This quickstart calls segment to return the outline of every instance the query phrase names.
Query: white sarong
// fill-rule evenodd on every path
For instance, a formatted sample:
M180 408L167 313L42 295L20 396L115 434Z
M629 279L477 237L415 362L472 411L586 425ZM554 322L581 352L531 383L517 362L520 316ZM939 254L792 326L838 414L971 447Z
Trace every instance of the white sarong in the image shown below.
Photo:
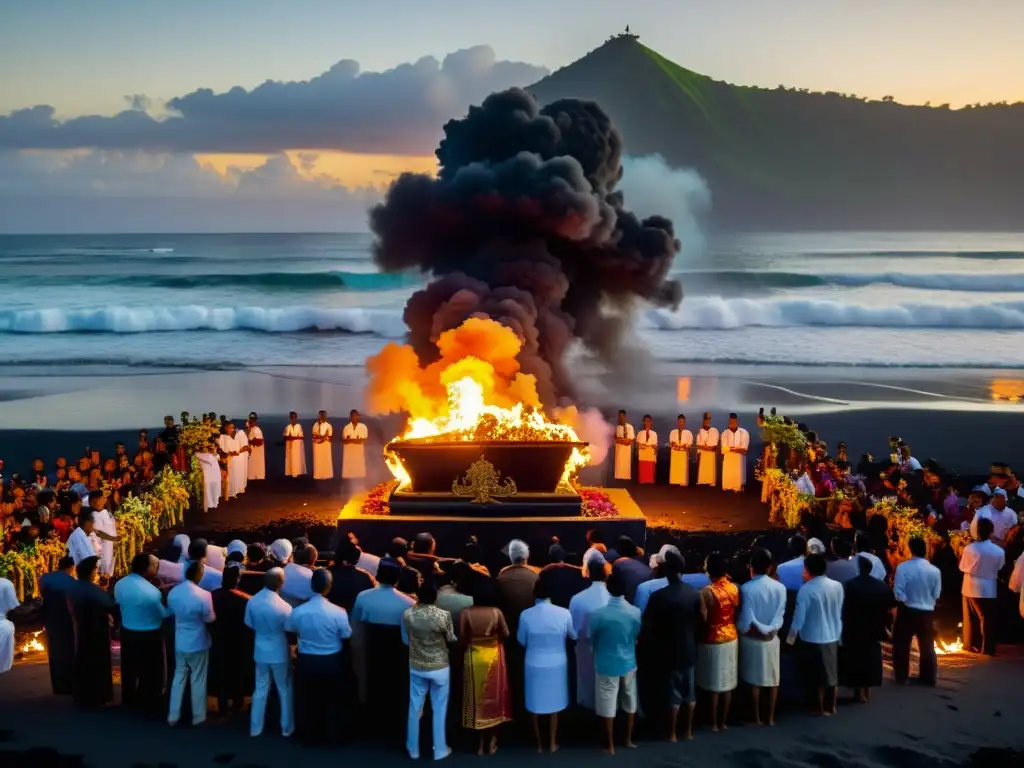
M740 678L744 683L757 687L777 687L780 683L780 642L777 636L767 641L741 635L739 653Z
M298 440L286 440L285 449L286 453L285 462L285 475L291 477L298 477L306 474L306 466L304 449L303 432L301 425L297 424L288 424L285 429L284 434L285 438L298 436Z
M722 693L734 690L738 683L738 643L736 639L725 643L715 644L698 644L698 658L696 668L696 685L706 691L713 693Z
M698 471L697 484L714 486L717 482L717 450L698 450ZM698 433L696 440L697 446L706 446L717 449L719 438L718 430L713 427L709 430L701 429Z
M204 493L203 508L204 512L217 507L220 499L222 487L220 466L217 457L210 453L196 453L195 456L203 472L204 484Z
M733 491L741 491L745 485L746 477L746 455L738 452L740 450L746 450L749 446L749 435L745 429L739 428L734 432L728 429L721 434L721 447L723 459L722 490Z
M616 426L615 440L625 439L630 441L630 445L623 445L615 444L614 459L614 478L618 480L630 480L632 475L632 450L635 437L633 426L629 424Z
M329 479L333 478L332 447L331 442L319 442L313 441L313 479ZM314 423L312 433L314 438L320 436L328 438L333 437L333 426L327 422L318 422Z
M342 479L358 479L366 477L365 441L357 443L344 443L343 448L343 454ZM350 422L343 430L343 439L358 439L364 441L368 438L368 429L364 423L354 424Z
M249 474L249 470L250 454L248 450L249 444L248 437L244 430L236 430L235 435L235 439L239 450L239 454L235 459L238 471L238 481L240 484L239 494L245 492Z
M247 468L248 480L261 480L265 479L265 445L252 445L255 440L264 440L263 432L259 426L254 426L250 428L248 437L251 450L249 457Z

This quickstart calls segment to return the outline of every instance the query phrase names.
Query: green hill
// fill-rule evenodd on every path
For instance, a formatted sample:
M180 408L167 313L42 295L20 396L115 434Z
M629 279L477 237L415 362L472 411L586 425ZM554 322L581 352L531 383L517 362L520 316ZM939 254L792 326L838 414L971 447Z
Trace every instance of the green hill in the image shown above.
M769 89L731 85L683 68L641 44L635 36L621 35L528 88L543 104L566 96L595 99L607 110L623 134L630 155L659 153L672 165L697 169L708 181L715 201L715 217L722 226L739 229L956 229L1021 230L1024 223L1024 103L957 108L900 105L891 100L873 101L838 93L816 93L790 88Z

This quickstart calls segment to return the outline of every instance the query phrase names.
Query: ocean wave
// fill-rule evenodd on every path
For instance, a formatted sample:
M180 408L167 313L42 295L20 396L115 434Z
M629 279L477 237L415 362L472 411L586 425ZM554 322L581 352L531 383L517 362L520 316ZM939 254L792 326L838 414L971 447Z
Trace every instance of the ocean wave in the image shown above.
M830 285L856 287L880 284L886 284L900 287L930 290L1010 292L1024 292L1024 273L996 274L977 274L964 272L944 273L905 273L901 272L816 274L801 272L773 271L711 270L705 271L676 272L673 276L681 280L688 292L699 291L704 287L764 288L800 288Z
M244 287L268 290L290 290L301 291L337 290L370 291L390 290L415 284L420 280L417 276L406 273L394 273L327 271L323 272L271 272L174 275L158 275L110 278L108 282L135 286L179 289Z
M1024 259L1024 251L1019 250L867 250L851 249L847 250L840 249L825 251L800 253L799 255L811 257L841 257L846 258L857 257L900 258L934 258L939 257L989 260L994 259Z
M871 306L827 300L795 299L762 299L707 297L690 297L674 312L657 309L646 310L641 319L641 327L657 330L727 330L751 327L870 327L915 329L924 328L1015 330L1024 329L1024 302L993 303L953 306L946 304L903 303L884 306Z
M55 308L45 309L0 311L0 333L42 334L59 333L103 333L130 334L158 332L205 331L232 331L245 330L272 333L290 333L306 331L337 331L350 333L373 334L387 338L399 338L406 333L401 311L387 311L353 308L322 309L298 307L290 308L180 306L176 307L131 308L114 306L94 309L70 310Z

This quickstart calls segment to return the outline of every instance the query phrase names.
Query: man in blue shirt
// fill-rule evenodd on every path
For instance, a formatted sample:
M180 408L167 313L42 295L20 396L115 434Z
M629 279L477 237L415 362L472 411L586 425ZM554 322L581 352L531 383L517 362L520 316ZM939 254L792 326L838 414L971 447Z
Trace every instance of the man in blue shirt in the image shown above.
M158 560L152 554L140 553L133 558L131 565L132 573L118 581L114 588L115 599L121 609L121 632L122 703L125 707L138 709L150 715L161 713L164 684L164 644L162 626L170 612L165 608L159 589L150 582L157 574Z
M641 615L639 609L629 604L625 598L627 588L626 581L618 570L613 572L607 583L610 599L606 605L593 611L589 617L589 635L594 657L596 677L595 711L605 721L608 753L614 755L614 721L617 708L621 707L627 716L627 723L625 744L626 748L635 748L632 738L637 703L636 672L636 644L641 628Z

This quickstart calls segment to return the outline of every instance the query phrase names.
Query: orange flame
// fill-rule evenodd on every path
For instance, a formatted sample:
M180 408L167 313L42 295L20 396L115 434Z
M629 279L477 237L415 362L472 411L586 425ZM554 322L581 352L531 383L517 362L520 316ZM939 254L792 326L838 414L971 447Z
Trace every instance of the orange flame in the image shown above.
M34 652L45 651L45 646L39 642L38 637L42 632L42 629L33 633L31 638L21 646L21 652L26 654Z
M489 318L472 317L455 329L442 332L435 342L441 357L425 367L421 367L413 348L389 342L379 354L366 361L371 378L367 400L371 413L404 412L409 414L408 425L398 440L491 441L555 441L580 442L571 422L575 409L566 410L561 423L550 420L541 408L534 376L521 373L517 358L522 343L513 330ZM412 481L399 458L386 447L384 460L402 489L409 489ZM561 483L568 484L572 475L590 461L587 449L575 449L567 462Z

